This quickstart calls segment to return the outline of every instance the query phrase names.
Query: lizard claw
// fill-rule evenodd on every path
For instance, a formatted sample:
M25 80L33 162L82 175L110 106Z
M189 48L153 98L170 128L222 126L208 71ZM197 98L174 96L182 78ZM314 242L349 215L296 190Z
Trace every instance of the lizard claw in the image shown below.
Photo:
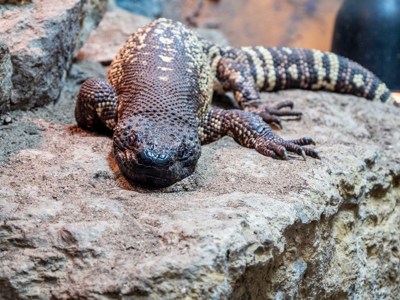
M278 125L277 128L282 128L281 123L281 117L285 117L285 119L297 120L301 119L302 112L292 110L294 105L293 101L289 100L284 100L272 107L270 107L264 103L256 102L257 103L252 102L252 105L245 108L246 111L249 111L260 116L266 123L271 124Z
M301 155L303 158L305 162L306 160L306 155L304 149L301 149Z
M308 137L304 137L296 140L285 140L274 134L272 131L268 130L268 131L263 132L256 138L255 145L255 150L262 154L276 159L280 159L287 160L292 157L291 153L301 156L305 161L308 155L313 158L320 159L318 152L314 149L309 147L304 147L302 146L314 145L315 143L312 139Z
M307 145L316 145L315 141L312 138L308 137L301 137L303 138L292 140L288 140L287 142L302 146Z
M276 110L280 110L281 108L288 107L291 109L293 109L294 105L294 102L291 100L283 100L276 104L273 108Z
M275 115L273 115L267 112L263 111L259 113L259 115L263 120L263 121L280 129L282 129L282 125L281 118Z

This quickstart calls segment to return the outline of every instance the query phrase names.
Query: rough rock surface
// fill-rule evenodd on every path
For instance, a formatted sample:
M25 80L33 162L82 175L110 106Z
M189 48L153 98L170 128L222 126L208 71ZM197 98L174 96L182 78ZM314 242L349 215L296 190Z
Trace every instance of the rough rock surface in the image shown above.
M12 68L11 57L7 45L0 40L0 113L9 109L9 102L11 94L12 85L11 78L12 72Z
M27 112L11 112L12 124L0 126L0 138L3 142L0 152L0 299L256 299L395 299L400 293L400 205L399 110L353 97L317 92L290 91L262 96L271 100L292 98L304 113L303 120L296 122L286 122L279 134L287 138L309 135L315 138L322 159L280 161L263 157L254 151L240 147L228 137L205 147L195 174L165 190L147 190L130 185L121 175L110 153L112 142L109 137L84 131L76 127L73 112L76 85L84 71L74 70L59 103Z
M87 59L107 64L111 63L121 47L131 34L141 27L152 21L151 19L130 13L122 9L115 7L111 7L105 14L99 25L90 35L87 41L79 51L77 55L77 59L82 60Z
M70 66L72 59L91 31L100 20L107 6L107 0L66 0L62 1L44 0L37 0L30 4L22 6L4 5L0 6L0 36L10 50L13 69L12 78L13 89L9 99L0 99L1 103L11 102L10 109L25 109L43 105L57 100L61 90L66 73Z

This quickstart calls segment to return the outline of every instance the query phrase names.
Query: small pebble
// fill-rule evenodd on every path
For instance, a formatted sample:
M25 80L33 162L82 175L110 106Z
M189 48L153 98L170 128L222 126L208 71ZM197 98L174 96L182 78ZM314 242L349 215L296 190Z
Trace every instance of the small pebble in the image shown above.
M6 116L3 120L3 124L6 125L10 124L11 122L12 124L12 118L10 116Z

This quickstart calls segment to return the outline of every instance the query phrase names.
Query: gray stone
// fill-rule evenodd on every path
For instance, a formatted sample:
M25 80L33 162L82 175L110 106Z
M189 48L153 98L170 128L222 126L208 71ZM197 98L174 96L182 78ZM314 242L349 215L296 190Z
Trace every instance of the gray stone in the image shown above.
M322 160L294 159L283 161L266 158L252 150L241 147L228 137L204 147L195 174L165 190L159 191L141 189L126 182L121 175L110 153L112 141L109 137L82 131L74 125L73 108L77 86L70 96L65 96L55 105L24 113L12 112L13 123L0 132L7 148L26 139L27 143L0 155L0 174L0 299L225 299L397 299L400 292L400 202L400 138L398 109L352 97L320 92L288 91L277 94L262 94L271 101L293 99L298 109L304 112L302 120L284 123L284 128L278 132L283 137L292 138L308 135L315 138ZM33 141L28 133L33 130L37 133Z
M139 28L152 21L151 19L138 15L133 14L116 7L111 7L105 14L99 25L90 35L88 39L77 55L77 60L82 60L87 59L103 63L104 64L109 64L114 58L128 37Z
M106 72L103 66L99 63L89 60L77 60L72 66L69 72L69 78L74 81L79 85L89 78L95 77L96 78L106 79Z
M62 4L49 0L41 0L22 6L15 6L5 5L0 7L0 35L10 50L13 69L12 79L13 89L11 95L11 109L25 109L43 105L57 100L60 93L65 75L71 64L72 59L91 31L100 20L107 6L107 0L65 0Z
M115 0L116 4L120 7L125 9L133 13L145 16L153 19L160 16L162 12L164 1L165 0Z
M12 124L12 118L9 116L5 116L3 120L3 124L6 125L10 124L11 122Z
M12 75L12 69L11 56L8 48L6 44L0 41L0 114L9 109L11 95L12 85L11 77Z

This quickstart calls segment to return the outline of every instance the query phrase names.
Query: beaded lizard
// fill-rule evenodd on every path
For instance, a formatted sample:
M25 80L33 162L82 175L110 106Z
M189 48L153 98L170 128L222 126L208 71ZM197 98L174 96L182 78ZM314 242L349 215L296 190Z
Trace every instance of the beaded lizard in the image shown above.
M108 74L108 82L92 78L83 83L78 96L74 115L79 126L91 130L107 128L113 131L113 153L123 174L134 182L157 187L168 186L190 175L194 170L201 151L201 144L209 143L227 135L243 146L254 149L263 155L275 158L288 159L288 151L303 156L319 158L317 151L307 146L315 144L311 138L305 137L293 140L285 140L273 133L268 123L280 123L280 116L301 116L300 112L292 111L292 101L284 101L273 107L268 107L260 98L259 91L273 91L292 88L323 90L352 94L387 103L394 103L389 90L376 76L356 63L331 53L312 50L289 48L244 47L240 48L219 47L199 37L180 23L162 18L152 22L133 33L112 62ZM213 91L216 86L222 87L224 91L232 91L240 109L224 110L210 107Z

